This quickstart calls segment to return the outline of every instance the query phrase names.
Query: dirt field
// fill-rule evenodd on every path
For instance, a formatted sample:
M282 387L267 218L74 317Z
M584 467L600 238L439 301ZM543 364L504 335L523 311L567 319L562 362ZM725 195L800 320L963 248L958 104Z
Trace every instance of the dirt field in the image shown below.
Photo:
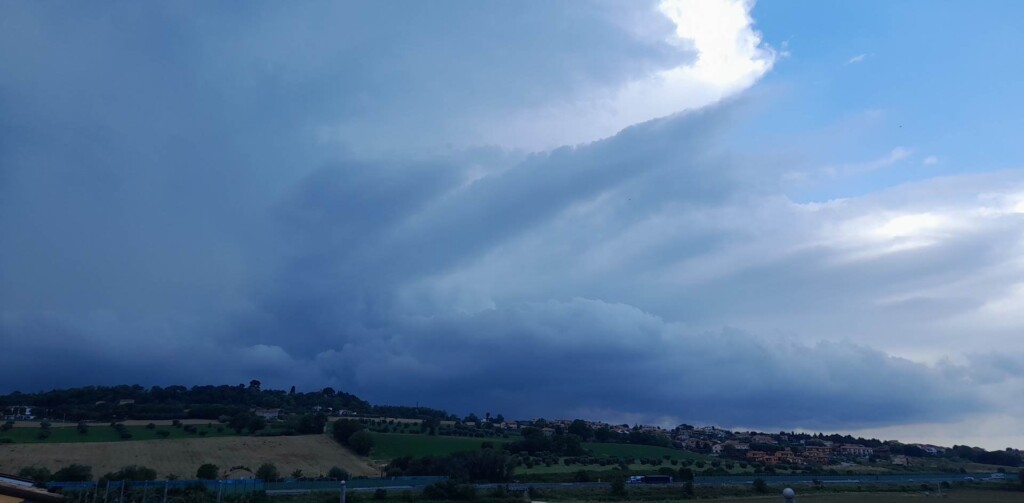
M155 468L161 479L172 473L182 478L192 478L200 464L214 463L224 470L241 465L254 469L264 462L273 462L284 476L297 469L308 475L324 474L333 466L339 466L353 475L377 475L378 471L365 460L342 448L325 435L305 435L290 437L230 437L198 439L133 441L96 443L65 443L0 445L0 472L15 473L23 466L44 466L54 471L73 462L92 466L94 478L127 465L136 464Z

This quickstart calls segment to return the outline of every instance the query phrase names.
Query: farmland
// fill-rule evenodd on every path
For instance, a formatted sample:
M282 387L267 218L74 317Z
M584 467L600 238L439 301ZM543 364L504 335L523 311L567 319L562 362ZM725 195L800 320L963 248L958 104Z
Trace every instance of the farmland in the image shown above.
M144 440L177 439L203 437L220 437L237 435L234 431L215 422L205 421L200 424L190 424L196 428L195 433L190 433L183 428L169 425L151 428L141 425L124 426L120 431L106 424L96 424L89 426L83 434L75 427L50 427L45 437L41 436L44 430L35 423L36 427L16 427L4 432L0 432L0 442L6 442L2 439L9 439L14 443L71 443L94 442L119 442L127 440ZM122 437L122 432L127 433L130 437Z
M671 459L683 460L686 459L704 459L705 457L698 454L681 450L664 447L633 444L603 443L584 443L583 447L590 451L597 456L611 456L641 458L662 458L667 455Z
M326 435L305 435L285 437L246 437L242 436L93 443L45 443L0 445L0 472L15 473L23 466L42 466L54 471L69 464L76 463L92 466L95 477L127 465L136 464L154 468L160 479L172 474L182 477L193 477L198 466L204 463L213 463L224 469L236 466L246 466L254 469L264 462L273 462L284 474L299 469L308 474L314 475L324 473L332 466L339 466L354 475L374 476L379 472L367 462L340 446Z
M444 436L433 436L417 434L372 433L375 444L371 457L377 460L385 461L399 457L406 456L447 455L455 452L480 449L482 442L488 441L496 445L509 442L511 439L492 438L488 439Z

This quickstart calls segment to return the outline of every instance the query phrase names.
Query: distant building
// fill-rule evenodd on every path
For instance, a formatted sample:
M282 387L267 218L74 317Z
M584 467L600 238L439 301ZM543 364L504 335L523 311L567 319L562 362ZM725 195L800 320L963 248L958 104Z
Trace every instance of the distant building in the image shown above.
M33 406L21 405L19 406L9 406L4 409L4 419L17 421L20 420L33 420L36 418Z
M909 458L904 455L894 455L891 459L891 464L901 466L910 466Z
M804 448L803 456L805 460L811 463L822 465L826 465L829 464L832 454L832 448L821 446L808 446Z
M844 456L851 457L869 457L874 453L872 448L857 444L844 444L839 449L839 453Z
M255 415L267 420L275 420L279 418L281 414L281 409L277 408L273 409L262 409L258 408L253 411Z

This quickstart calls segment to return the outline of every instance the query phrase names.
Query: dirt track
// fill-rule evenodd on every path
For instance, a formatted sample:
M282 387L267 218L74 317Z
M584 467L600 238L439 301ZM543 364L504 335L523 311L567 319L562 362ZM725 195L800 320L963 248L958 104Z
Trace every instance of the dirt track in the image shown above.
M264 462L273 462L284 476L297 469L308 475L324 474L333 466L339 466L353 475L377 475L377 470L364 459L341 447L325 435L306 435L290 437L226 437L203 439L159 440L85 443L20 444L0 445L0 472L15 473L23 466L44 466L54 471L73 462L92 466L95 478L126 465L137 464L156 469L160 479L172 473L182 478L192 478L200 464L211 463L218 465L222 471L240 465L255 469Z

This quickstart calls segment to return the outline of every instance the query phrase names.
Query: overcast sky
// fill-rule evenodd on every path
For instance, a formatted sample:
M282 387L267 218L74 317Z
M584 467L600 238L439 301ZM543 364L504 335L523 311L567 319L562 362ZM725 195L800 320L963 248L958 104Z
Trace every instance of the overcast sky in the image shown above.
M856 433L905 440L1024 447L1024 154L1019 37L1020 2L747 2L735 0L571 2L106 2L8 1L0 10L0 392L127 382L147 385L264 382L264 386L312 390L332 385L377 403L430 405L454 411L634 422Z

